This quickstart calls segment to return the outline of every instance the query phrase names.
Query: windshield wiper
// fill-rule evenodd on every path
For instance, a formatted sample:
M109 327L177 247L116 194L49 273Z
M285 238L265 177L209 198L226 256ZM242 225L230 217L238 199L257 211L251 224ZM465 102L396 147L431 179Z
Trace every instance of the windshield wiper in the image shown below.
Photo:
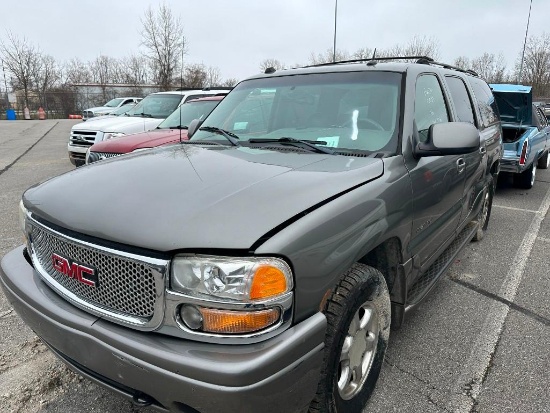
M275 139L250 139L248 143L276 143L289 144L296 147L305 146L317 152L322 153L333 155L336 153L332 149L316 146L319 145L325 145L328 143L324 141L306 140L302 140L290 137L282 137Z
M237 135L233 133L217 127L207 126L203 127L202 127L198 130L202 130L208 132L212 132L223 136L234 146L240 146L238 139L240 139Z
M153 116L151 114L143 113L135 113L132 115L130 116L136 116L152 118Z

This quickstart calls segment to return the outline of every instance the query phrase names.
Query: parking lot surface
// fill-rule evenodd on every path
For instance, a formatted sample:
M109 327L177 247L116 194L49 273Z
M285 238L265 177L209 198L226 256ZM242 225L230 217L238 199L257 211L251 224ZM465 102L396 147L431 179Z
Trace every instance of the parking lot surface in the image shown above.
M425 301L412 313L408 314L404 327L392 333L386 358L379 382L364 412L550 412L550 226L550 170L539 170L534 188L528 191L515 188L505 179L501 179L495 196L488 233L481 242L469 244ZM131 403L75 375L63 366L17 316L4 296L0 292L0 412L133 412L137 410ZM18 203L24 190L32 185L73 169L68 159L66 146L71 127L78 121L0 121L0 257L23 242L18 223Z

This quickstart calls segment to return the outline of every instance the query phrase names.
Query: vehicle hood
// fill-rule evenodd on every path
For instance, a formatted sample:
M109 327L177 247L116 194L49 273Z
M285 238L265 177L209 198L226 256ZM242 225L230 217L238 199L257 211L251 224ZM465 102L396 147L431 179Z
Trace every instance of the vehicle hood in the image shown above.
M101 107L95 107L89 108L84 110L84 112L90 111L94 112L102 110L107 110L105 109L113 110L117 108L112 108L104 106L99 106Z
M109 113L119 108L115 107L99 107L97 108L92 108L91 111L93 111L95 114L100 113Z
M501 84L491 84L490 86L493 92L500 114L501 120L504 122L528 125L532 125L532 90L531 86Z
M100 142L93 145L90 149L91 152L116 153L126 153L131 152L137 149L155 147L170 143L179 142L180 136L180 130L166 129L158 129L147 132L140 133ZM181 130L181 140L187 140L187 130Z
M154 149L104 161L74 170L29 189L23 196L24 204L31 212L60 227L106 240L159 251L210 249L248 249L261 237L271 230L343 192L381 176L384 170L383 159L272 151L247 148L215 147L211 149L185 144Z
M163 119L128 116L117 116L115 117L111 117L105 118L101 117L90 123L86 122L80 123L72 127L72 130L86 130L108 132L124 132L128 129L132 129L132 132L137 132L134 128L143 131L155 128Z

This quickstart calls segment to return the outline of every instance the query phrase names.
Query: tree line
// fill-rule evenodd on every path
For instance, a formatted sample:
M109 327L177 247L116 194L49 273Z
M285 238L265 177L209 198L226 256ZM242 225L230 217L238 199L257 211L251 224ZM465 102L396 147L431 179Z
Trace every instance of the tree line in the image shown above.
M63 62L58 61L52 56L42 51L39 46L25 38L8 31L4 40L0 39L0 55L4 70L8 77L7 83L12 90L20 91L23 106L46 106L55 104L67 113L75 109L76 99L73 86L77 84L96 84L101 90L96 99L98 104L105 103L112 95L109 85L114 84L124 84L128 93L139 94L143 85L156 85L160 91L171 90L181 87L200 88L219 86L233 86L239 81L233 78L222 79L220 68L198 64L182 64L184 56L187 52L188 47L180 17L175 16L169 7L163 3L156 9L148 8L141 19L141 51L122 58L100 55L96 58L86 62L76 58ZM5 103L4 96L0 96L0 103Z
M489 83L518 83L533 86L533 96L540 98L550 98L550 35L545 33L540 36L532 36L527 39L522 68L521 62L523 51L519 52L513 67L509 69L503 54L484 53L480 56L471 58L464 56L459 56L453 61L447 63L465 70L472 70ZM306 64L300 63L289 65L275 58L264 59L258 68L262 71L270 67L279 70L291 67L329 63L335 61L389 57L418 56L427 56L439 61L441 55L439 42L433 37L414 36L406 45L397 44L387 49L375 49L367 47L361 48L351 53L342 49L329 49L320 53L311 52ZM406 62L411 59L397 59Z

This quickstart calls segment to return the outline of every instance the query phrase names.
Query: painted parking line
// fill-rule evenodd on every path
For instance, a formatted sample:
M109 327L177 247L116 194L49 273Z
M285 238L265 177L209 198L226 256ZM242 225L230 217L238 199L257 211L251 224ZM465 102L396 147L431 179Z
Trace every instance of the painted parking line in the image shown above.
M533 213L537 213L540 211L526 209L511 207L502 205L498 205L493 203L492 207L495 207L509 210L525 212Z
M447 409L456 413L471 413L480 393L502 332L506 319L511 307L501 301L493 301L490 305L482 329L473 346L469 357L462 370L450 400L447 405ZM522 279L527 262L539 233L541 225L550 207L550 190L549 188L538 212L534 210L535 214L518 250L497 296L509 302L513 302Z

